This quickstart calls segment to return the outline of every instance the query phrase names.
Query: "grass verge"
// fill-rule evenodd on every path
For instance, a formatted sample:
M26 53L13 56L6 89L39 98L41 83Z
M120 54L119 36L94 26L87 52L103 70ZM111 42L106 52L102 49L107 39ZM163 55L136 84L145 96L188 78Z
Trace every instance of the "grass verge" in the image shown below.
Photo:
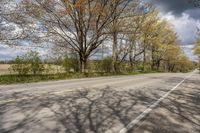
M14 75L16 74L8 75L0 75L0 84L8 84L25 83L37 82L44 81L60 80L69 79L87 78L97 77L106 76L129 75L133 75L147 73L154 73L152 72L139 72L139 71L137 72L115 73L101 73L103 72L95 73L84 73L86 74L80 73L66 73L52 74L30 75Z

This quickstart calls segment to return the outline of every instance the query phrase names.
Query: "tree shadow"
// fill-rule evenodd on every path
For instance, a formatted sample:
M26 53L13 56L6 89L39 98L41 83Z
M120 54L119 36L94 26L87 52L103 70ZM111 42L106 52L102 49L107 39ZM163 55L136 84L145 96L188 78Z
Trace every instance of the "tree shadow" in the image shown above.
M12 97L16 99L25 98L19 101L0 104L0 133L30 133L34 132L41 133L109 133L119 132L120 129L126 126L135 118L140 114L160 97L160 93L166 93L167 89L157 89L156 92L150 91L146 92L146 89L134 90L135 89L125 90L116 90L109 87L102 89L85 89L79 90L65 94L47 94L43 96L32 95L23 93L15 93ZM149 115L146 119L128 132L133 133L139 133L145 131L152 133L187 133L189 129L190 129L196 132L200 132L200 83L192 80L187 80L187 86L184 86L193 91L189 91L186 89L180 90L176 90L155 109ZM195 86L190 86L190 84L195 84Z
M134 132L138 132L159 133L199 133L200 131L200 82L197 80L192 79L188 79L178 89L174 91L163 101L160 104L142 123L137 125L138 127L134 129ZM167 90L160 89L160 91L165 91Z
M32 95L28 95L21 93L13 94L13 96L16 100L22 97L28 97L27 99L16 102L6 103L0 105L0 133L23 132L27 133L30 132L47 132L58 133L62 132L69 133L102 133L107 131L118 130L129 123L133 118L140 114L147 105L155 99L145 96L145 93L141 91L120 91L114 90L107 86L106 88L94 91L90 91L86 89L81 90L62 95L50 95L42 97ZM119 129L112 128L119 125Z

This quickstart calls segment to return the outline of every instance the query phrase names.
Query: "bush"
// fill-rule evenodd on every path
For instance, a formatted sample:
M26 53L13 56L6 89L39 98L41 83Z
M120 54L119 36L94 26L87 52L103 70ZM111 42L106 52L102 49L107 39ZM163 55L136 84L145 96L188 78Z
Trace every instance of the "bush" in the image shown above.
M66 72L69 72L73 71L74 72L78 72L79 70L79 64L78 66L79 63L77 58L75 57L70 57L66 56L64 59L62 64L65 69Z
M35 75L40 74L44 71L44 65L40 62L43 62L41 60L38 52L30 51L32 52L28 52L24 57L25 57L25 61L26 59L30 65L30 71L33 72L31 73Z
M18 74L19 75L24 75L29 74L27 73L31 70L30 69L28 62L21 57L17 56L17 58L15 60L13 65L11 65L10 71L12 71Z
M44 66L41 62L41 60L38 52L31 51L26 54L20 57L21 56L17 56L17 57L14 62L14 63L11 67L10 69L19 75L25 75L29 73L31 73L35 75L40 74L44 71Z
M110 57L106 57L108 58L103 59L100 67L102 68L100 69L104 72L108 72L108 73L112 72L112 58Z

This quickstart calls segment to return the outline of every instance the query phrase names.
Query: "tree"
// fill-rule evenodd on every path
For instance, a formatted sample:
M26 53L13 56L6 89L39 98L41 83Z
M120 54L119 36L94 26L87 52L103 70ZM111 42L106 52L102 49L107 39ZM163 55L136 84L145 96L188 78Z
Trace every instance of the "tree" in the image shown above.
M57 46L66 48L67 50L71 50L75 51L79 56L80 71L85 72L87 64L87 61L90 55L95 52L95 51L102 43L107 37L105 28L113 22L113 16L119 16L123 11L123 10L130 1L131 0L69 0L27 0L21 2L20 5L21 8L24 9L24 17L22 18L27 18L27 25L32 28L26 28L31 30L29 35L29 39L36 43L40 40L41 41L50 41ZM118 6L122 7L121 10L114 14Z
M135 68L134 66L136 62L137 59L135 59L143 53L143 49L140 48L140 44L138 43L140 43L139 38L140 38L142 34L141 35L142 31L141 33L142 29L141 31L143 25L146 18L148 17L149 13L147 14L142 14L136 15L133 17L132 17L127 21L129 21L129 25L126 27L130 27L129 30L129 34L127 36L130 42L128 50L129 57L129 61L131 69Z
M159 71L159 70L161 63L164 59L165 54L168 54L165 52L171 44L173 46L177 44L178 44L178 38L172 27L169 23L169 22L165 20L161 20L157 22L153 30L152 31L153 36L152 34L151 38L150 47L149 46L151 53L151 69Z
M112 72L117 72L121 64L127 67L129 63L130 68L129 70L136 70L138 66L142 66L142 70L148 69L158 71L166 68L170 71L174 71L178 69L175 57L179 57L186 61L186 59L182 55L184 54L180 48L178 40L173 28L167 21L160 18L153 5L138 0L134 1L126 0L27 0L21 1L11 0L0 2L2 5L15 3L13 7L6 9L1 5L5 10L0 12L0 17L5 21L10 23L14 28L9 29L1 25L4 30L1 30L1 38L8 44L13 41L13 44L19 45L20 39L25 38L24 42L30 42L29 45L36 44L40 47L47 46L47 45L54 50L57 49L59 56L53 60L61 65L60 61L63 59L64 55L68 56L65 61L66 70L73 68L82 72L86 72L87 67L87 63L91 56L98 52L100 45L104 44L105 41L110 43L105 44L108 51L108 56L112 55ZM77 56L76 63L71 63L75 61L71 58L70 53L75 53ZM32 72L37 74L36 66L40 63L32 63L33 68ZM12 29L18 29L18 34L13 34ZM48 52L55 57L56 57L56 53ZM41 62L41 60L36 60L33 62ZM102 54L104 49L102 45ZM15 35L10 37L10 34ZM110 47L112 50L108 50ZM62 52L62 56L59 55Z
M22 57L18 56L17 57L14 61L14 63L15 64L11 65L10 70L18 74L19 75L25 75L29 73L30 69L28 62Z
M44 71L44 65L43 65L38 52L32 51L29 52L24 55L24 60L26 60L30 66L30 71L33 72L31 73L35 75L40 74Z
M196 43L194 47L194 54L198 56L199 62L199 70L200 68L200 39L199 37L196 41Z
M20 75L25 75L29 73L31 73L35 75L40 74L44 71L44 65L43 65L38 52L31 51L21 56L17 56L17 57L14 62L15 63L11 66L11 70L13 70L13 71L18 73Z
M141 16L143 15L139 9L142 2L139 0L135 0L128 5L128 8L126 8L121 16L116 16L117 12L121 10L121 7L115 10L113 18L113 22L110 24L109 29L110 35L112 38L112 71L115 72L117 71L117 67L126 57L128 55L130 42L129 41L127 37L127 34L133 33L133 31L129 29L134 25L131 25L131 23L134 23L135 19L134 21L130 21L137 16ZM134 33L135 35L137 34L135 33ZM121 59L118 58L122 57L121 58ZM124 42L126 43L123 43Z

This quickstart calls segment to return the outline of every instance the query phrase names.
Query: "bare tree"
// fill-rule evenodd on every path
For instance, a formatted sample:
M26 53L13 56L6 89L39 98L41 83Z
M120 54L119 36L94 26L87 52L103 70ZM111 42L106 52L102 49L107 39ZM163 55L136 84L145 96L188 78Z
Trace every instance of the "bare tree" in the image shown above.
M14 0L1 0L0 3L0 39L1 43L3 43L10 44L11 40L12 42L18 40L23 39L28 36L25 34L25 30L24 25L23 27L24 22L20 15L21 10L18 10L18 2Z
M107 32L105 29L114 21L114 17L119 16L123 11L123 10L128 4L131 0L69 0L28 0L22 1L19 5L21 10L22 20L25 21L23 27L24 28L29 30L28 38L35 43L40 43L46 41L53 43L57 46L62 47L66 49L76 51L79 56L80 65L80 69L83 73L86 69L87 61L90 56L102 43L107 37ZM116 8L117 10L119 6L122 9L116 13Z
M138 15L139 11L139 6L141 3L141 1L140 0L136 0L131 2L120 16L113 16L113 20L109 28L110 33L112 38L113 43L112 48L112 66L113 72L115 72L117 71L118 59L119 55L123 52L126 52L122 57L122 59L125 59L127 55L127 53L128 46L127 46L124 47L119 45L124 45L124 43L122 43L118 42L124 39L124 41L127 41L127 37L125 37L125 35L130 34L131 30L130 29L132 28L130 24L130 19ZM119 7L116 11L115 9L115 14L117 14L118 10L121 10L121 7ZM130 43L125 43L126 45Z

